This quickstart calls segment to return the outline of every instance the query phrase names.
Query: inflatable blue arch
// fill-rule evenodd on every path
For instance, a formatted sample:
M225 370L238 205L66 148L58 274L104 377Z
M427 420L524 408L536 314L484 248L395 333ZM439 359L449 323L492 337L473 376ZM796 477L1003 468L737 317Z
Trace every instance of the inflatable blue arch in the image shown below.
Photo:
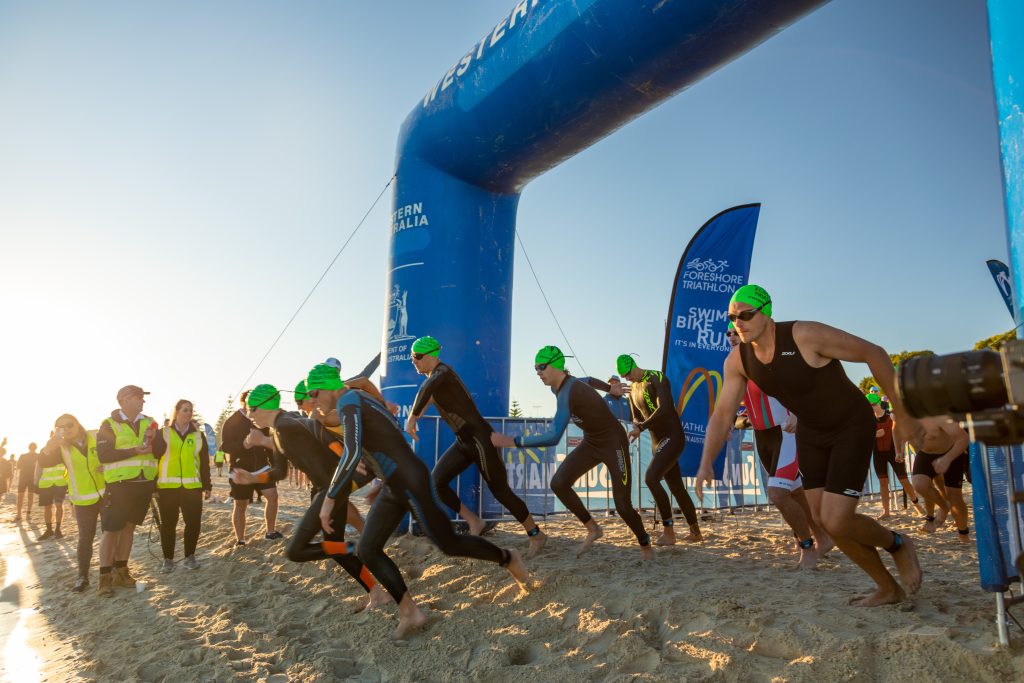
M520 192L534 178L746 52L828 1L824 0L521 0L443 73L418 102L403 124L398 144L386 300L387 311L382 354L382 388L388 398L408 410L420 380L409 361L411 342L426 333L438 338L486 416L507 415L515 222ZM1024 14L1021 0L989 0L994 76L1000 120L1008 230L1016 293L1024 291L1024 42L1020 37Z

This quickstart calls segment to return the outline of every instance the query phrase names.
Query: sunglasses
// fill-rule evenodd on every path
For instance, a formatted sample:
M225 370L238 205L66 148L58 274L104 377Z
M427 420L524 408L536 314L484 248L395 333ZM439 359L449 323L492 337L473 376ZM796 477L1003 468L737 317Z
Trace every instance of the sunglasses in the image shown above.
M728 314L728 319L730 322L734 322L738 320L746 322L750 320L767 305L772 302L767 301L757 308L741 312L737 314Z
M412 358L417 361L420 360L424 358L426 354L420 353L412 353Z
M539 372L539 371L543 371L547 369L547 367L552 364L550 363L543 363L539 364L535 364L535 370Z
M313 389L315 390L308 390L307 393L307 398L315 400L318 396L320 392L320 390Z

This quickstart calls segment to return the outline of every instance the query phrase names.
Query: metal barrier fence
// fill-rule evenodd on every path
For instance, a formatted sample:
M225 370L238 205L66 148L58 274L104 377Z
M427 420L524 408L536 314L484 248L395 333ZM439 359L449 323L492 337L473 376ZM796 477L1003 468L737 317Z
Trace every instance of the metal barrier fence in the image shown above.
M550 489L550 480L565 457L582 439L582 431L571 423L558 444L548 448L506 449L502 452L510 486L537 518L569 513ZM756 508L769 505L767 494L767 476L757 456L752 430L735 430L727 446L722 478L705 490L704 498L694 503L704 510L731 510ZM462 502L488 521L509 521L513 519L480 483L478 471L472 466L453 483ZM643 476L652 457L651 435L644 431L639 439L630 445L633 505L643 511L654 511L655 504ZM588 510L594 513L614 514L614 506L607 468L602 464L587 473L574 487ZM414 446L419 457L431 468L454 441L454 436L437 416L424 416L418 423L420 440ZM487 418L496 431L511 435L542 434L550 429L551 421L537 418ZM864 490L867 497L879 494L879 482L870 468ZM890 495L899 493L899 482L894 477L890 481ZM684 481L693 498L694 477L684 477ZM696 449L697 445L689 444L686 449Z

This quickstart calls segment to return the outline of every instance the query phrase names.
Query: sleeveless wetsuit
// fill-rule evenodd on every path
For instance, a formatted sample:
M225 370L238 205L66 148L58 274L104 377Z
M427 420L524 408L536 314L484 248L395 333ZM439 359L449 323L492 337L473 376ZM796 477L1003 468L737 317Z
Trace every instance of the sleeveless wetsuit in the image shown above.
M783 431L782 426L789 413L775 398L765 394L753 381L747 381L745 402L748 417L754 430L755 446L760 460L768 475L768 487L780 488L792 491L802 487L798 461L795 434Z
M777 398L781 404L799 417L796 434L797 448L805 487L809 489L823 488L830 493L859 498L871 463L876 425L874 415L860 391L847 377L840 361L834 358L822 368L813 368L806 363L793 338L794 322L775 323L775 352L770 362L764 364L756 358L753 346L748 343L740 343L740 357L747 377L766 393Z
M441 457L434 466L432 477L439 496L446 506L457 513L462 503L450 485L455 478L473 464L477 464L482 477L497 501L501 504L521 523L530 515L525 503L513 492L508 483L507 471L499 453L490 440L493 428L481 415L463 382L447 364L439 363L420 386L412 408L412 414L417 417L421 416L432 400L440 415L455 434L457 440Z
M339 398L337 408L343 430L344 449L326 495L337 500L336 507L345 508L351 487L350 482L361 459L384 483L384 487L368 513L356 551L358 557L398 603L408 590L397 566L384 552L384 546L405 515L411 512L432 542L445 554L487 560L505 567L512 558L509 552L475 536L460 536L455 533L432 484L429 471L409 446L397 422L384 405L364 392L351 389Z
M685 436L675 405L675 400L669 379L661 372L645 370L641 380L631 384L629 402L633 422L641 431L649 430L652 436L653 456L645 473L645 483L650 491L665 526L673 526L671 501L660 483L664 479L679 505L689 525L697 524L696 510L683 482L679 462L685 446Z
M583 442L570 452L558 468L551 481L551 488L566 508L586 524L592 517L573 488L576 480L601 463L608 468L616 510L632 531L641 545L649 545L649 538L639 515L633 507L630 496L630 476L631 470L628 441L622 426L613 416L598 393L583 381L567 375L557 390L552 389L557 398L557 407L551 428L547 433L515 437L515 445L519 448L551 446L559 442L570 420L583 430Z

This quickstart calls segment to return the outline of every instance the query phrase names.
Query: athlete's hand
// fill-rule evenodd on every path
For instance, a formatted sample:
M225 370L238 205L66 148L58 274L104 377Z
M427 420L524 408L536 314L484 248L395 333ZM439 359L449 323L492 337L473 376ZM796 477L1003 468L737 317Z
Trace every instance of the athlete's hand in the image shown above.
M398 416L400 411L400 406L397 404L389 401L385 401L386 406L390 413L395 416Z
M703 489L705 484L710 486L713 481L713 471L711 466L702 464L699 469L696 475L695 491L698 498L698 504L703 497Z
M332 515L335 503L335 500L329 497L325 497L320 512L320 516L321 526L325 533L333 534Z
M497 448L512 448L516 447L515 442L513 437L497 432L491 432L491 444Z
M623 383L618 383L610 386L608 393L615 397L619 398L623 396L625 391Z
M628 433L628 442L632 442L639 438L641 431L639 428L634 425L633 429Z
M884 436L884 429L880 429L876 430L876 438L880 438Z
M937 474L942 475L946 473L949 468L951 464L952 460L944 456L944 457L936 459L933 463L933 469Z
M255 476L249 471L242 469L233 469L231 478L234 483L242 485L251 484L255 483Z
M926 432L925 424L921 421L904 414L899 416L899 419L895 421L894 428L897 443L908 442L917 449Z
M418 441L417 428L416 423L417 421L414 415L410 414L406 421L405 426L405 431L414 441Z
M795 433L797 426L797 416L791 413L787 415L787 417L782 428L784 432L791 433Z

